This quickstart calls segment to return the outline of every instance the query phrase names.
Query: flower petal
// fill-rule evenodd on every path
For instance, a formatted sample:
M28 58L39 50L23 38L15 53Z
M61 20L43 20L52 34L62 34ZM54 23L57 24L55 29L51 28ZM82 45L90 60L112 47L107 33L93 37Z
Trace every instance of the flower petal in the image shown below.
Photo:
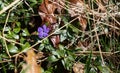
M43 25L43 30L46 34L47 33L49 32L49 28L45 25Z
M43 25L43 26L38 28L38 34L39 38L43 38L48 36L48 33L50 29L45 25Z
M38 32L43 32L43 29L40 27L38 27Z
M38 33L39 38L43 38L44 32L43 33L42 31Z
M44 32L43 37L47 37L48 35L49 34L45 33Z
M42 26L44 31L46 31L47 27L48 26L44 25Z
M51 30L49 28L45 28L47 29L43 32L47 33Z

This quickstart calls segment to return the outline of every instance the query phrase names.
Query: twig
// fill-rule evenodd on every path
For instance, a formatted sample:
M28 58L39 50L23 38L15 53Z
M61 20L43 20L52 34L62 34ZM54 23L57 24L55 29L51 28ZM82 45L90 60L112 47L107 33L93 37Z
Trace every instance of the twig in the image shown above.
M16 56L15 59L15 66L14 73L18 73L17 70L17 62L18 56Z
M12 7L16 5L14 4L16 4L20 1L22 0L15 0L15 1L11 3L11 4L4 8L0 11L0 15L5 12Z
M9 16L10 12L9 11L4 25L4 26L2 34L3 34L3 37L5 37L4 33L6 25L7 25L7 23ZM6 51L9 57L11 58L11 56L8 49L7 45L6 40L3 40L5 45Z
M97 40L99 50L102 61L103 65L105 65L102 53L99 40L98 34L96 29L95 31L95 32ZM94 25L95 27L96 28L96 24Z
M109 13L108 13L113 19L116 23L120 25L120 23L114 18L116 17L114 17Z
M39 63L40 63L48 59L48 57L45 58L41 60L36 61Z
M5 38L4 32L5 30L6 24L7 26L8 17L9 16L7 16L4 27L2 32L3 36L0 36L0 38L1 38L9 42L12 42L16 44L23 45L25 44L22 44L13 40L12 40ZM9 10L8 14L11 14L9 13L23 1L20 1L20 2L16 4L13 8Z
M2 36L0 36L0 38L1 38L9 42L10 42L23 46L25 44L20 43L10 39L8 39Z
M79 55L82 55L82 54L90 54L91 53L91 51L79 51L79 52L75 53L75 55L79 56ZM110 56L111 55L114 54L114 53L111 52L101 52L103 55L107 55ZM99 55L100 53L99 51L92 51L92 54ZM115 53L116 53L116 52Z
M0 63L3 63L13 61L11 60L8 60L4 61L0 61Z
M97 30L95 30L95 33L97 42L98 43L98 47L100 55L102 62L103 65L105 65L103 57L101 48L99 40L99 36L98 35ZM94 28L96 29L97 28L96 24L95 23L96 21L92 21L94 22L93 25L94 23ZM95 16L93 12L93 19L95 19ZM99 21L99 19L96 20Z
M25 1L27 0L24 1L26 5L30 8L30 9L34 14L34 11L30 5Z
M6 19L2 33L3 37L5 37L5 36L4 32L9 18L10 12L22 2L21 0L20 2L16 2L18 3L11 9L10 9L6 18ZM11 56L8 49L7 44L5 39L3 39L5 45L6 51L9 57L11 58ZM13 4L14 4L14 3L13 2Z
M103 25L105 25L115 29L120 30L118 27L112 25L99 21L99 25L101 23ZM94 21L98 21L94 19L89 17L84 17L90 19ZM94 30L93 29L93 31L94 31Z

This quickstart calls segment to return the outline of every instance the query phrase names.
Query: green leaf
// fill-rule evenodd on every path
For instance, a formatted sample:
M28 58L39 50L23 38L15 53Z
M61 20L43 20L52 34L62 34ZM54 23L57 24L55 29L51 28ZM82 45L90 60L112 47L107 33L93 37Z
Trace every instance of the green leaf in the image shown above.
M37 0L28 0L31 2L36 4L37 2Z
M74 32L78 34L80 30L74 26L73 25L69 25L69 26L72 30Z
M25 52L29 49L30 45L27 41L23 47L22 45L22 51Z
M5 30L3 31L11 31L11 28L9 27L5 27Z
M97 66L102 65L101 57L99 56L95 59L94 64Z
M60 50L64 50L65 49L63 45L59 44L59 48Z
M31 2L30 5L32 7L36 5L38 3L37 0L28 0Z
M74 61L76 56L74 56L76 55L72 52L67 51L68 57L67 57L70 61Z
M96 72L95 68L91 68L90 71L90 73L96 73Z
M20 27L21 25L21 23L20 22L16 22L17 27Z
M3 70L4 73L7 73L7 69L5 68L5 64L3 63L1 63Z
M46 72L42 72L45 73L52 73L49 71L44 71Z
M60 59L58 59L57 59L54 55L50 56L46 59L51 62L55 62L59 60Z
M20 43L24 43L26 39L22 37L20 39Z
M7 33L6 36L7 38L16 39L18 40L19 39L19 35L11 31L8 31L8 35Z
M44 1L42 0L38 0L39 3L42 3Z
M90 54L91 55L89 55L87 60L86 63L85 69L85 73L89 73L90 71L90 67L92 54L92 50Z
M101 66L103 65L99 66L98 65L98 69L102 72L100 73L110 73L109 68L105 66Z
M20 31L20 27L17 27L12 30L16 33L19 33Z
M65 50L56 50L59 55L59 56L64 57L65 57Z
M14 33L15 32L11 32L11 36L15 39L19 39L19 35Z
M49 45L49 39L47 38L45 39L44 39L42 43L47 45L48 43Z
M29 36L31 34L29 33L27 28L26 28L22 30L23 32L22 31L22 36Z
M44 73L54 73L53 70L55 69L53 67L49 67L47 71L41 72Z
M40 44L38 49L41 51L43 50L45 45L44 44Z
M56 51L52 51L52 54L57 58L61 58L59 53Z
M15 54L13 53L18 53L19 52L18 48L14 45L13 44L9 44L8 47L9 52Z
M68 70L70 70L70 68L71 68L73 64L71 60L67 57L68 58L64 58L62 61L63 66Z
M62 30L60 36L60 42L63 42L66 38L67 40L67 34L66 33L67 31L66 30Z

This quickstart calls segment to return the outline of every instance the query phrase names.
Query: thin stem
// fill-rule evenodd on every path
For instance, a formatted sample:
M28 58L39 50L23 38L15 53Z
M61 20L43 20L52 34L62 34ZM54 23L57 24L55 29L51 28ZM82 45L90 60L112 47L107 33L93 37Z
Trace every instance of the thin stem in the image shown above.
M0 16L2 13L6 12L8 9L10 9L11 7L15 6L18 2L20 2L21 0L16 0L6 7L5 7L0 11ZM23 0L22 1L23 1Z
M2 35L3 35L4 39L3 40L5 45L6 51L8 55L11 58L11 56L9 52L9 51L7 46L7 44L5 39L5 35L4 32L6 28L6 25L7 25L8 19L9 19L10 13L16 7L23 1L17 2L17 3L12 3L9 5L14 4L15 5L13 8L10 9L7 15L6 20L4 25L4 27L2 32ZM17 1L17 0L16 0ZM15 4L16 4L16 5Z

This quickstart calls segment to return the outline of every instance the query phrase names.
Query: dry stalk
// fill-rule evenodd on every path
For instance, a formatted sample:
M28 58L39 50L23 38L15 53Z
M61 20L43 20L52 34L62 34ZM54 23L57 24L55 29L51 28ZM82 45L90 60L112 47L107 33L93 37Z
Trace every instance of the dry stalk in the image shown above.
M0 61L0 63L11 62L13 60L7 60L5 61Z
M6 12L8 9L10 9L11 7L15 6L18 2L20 2L21 0L16 0L6 7L5 7L0 11L0 16L2 13ZM22 1L23 1L23 0Z
M7 14L6 20L4 26L2 33L4 39L3 40L5 44L6 51L9 57L11 58L11 56L10 54L7 46L6 40L8 40L5 38L5 34L4 33L9 17L10 13L14 8L17 7L22 1L19 2L19 1L16 3L17 0L13 3L10 4L11 8L13 4L15 4L15 6L9 10L8 14ZM10 8L10 7L8 7L5 9ZM6 40L5 40L6 39Z
M76 53L74 53L78 56L79 56L83 54L86 55L86 54L90 54L91 52L91 51L80 51ZM115 53L109 52L101 52L103 55L109 56L114 54ZM92 53L94 55L100 55L100 52L99 51L92 51Z

